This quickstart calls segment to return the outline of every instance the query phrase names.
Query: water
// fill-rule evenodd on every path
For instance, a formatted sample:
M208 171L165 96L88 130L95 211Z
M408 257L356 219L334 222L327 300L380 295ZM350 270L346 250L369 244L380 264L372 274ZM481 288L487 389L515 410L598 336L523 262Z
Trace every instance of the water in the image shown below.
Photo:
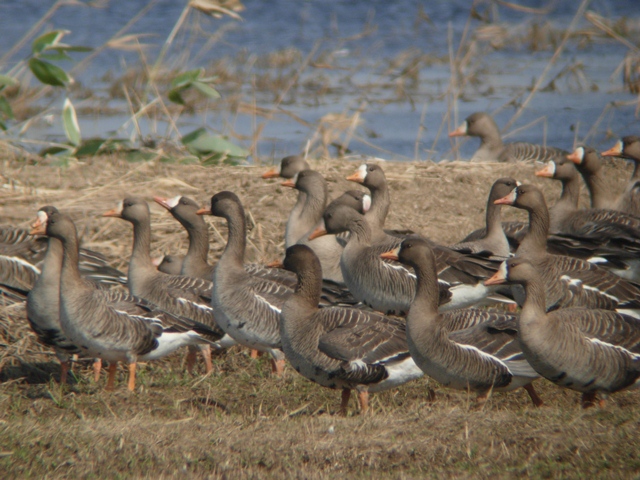
M451 105L445 94L449 84L448 42L449 30L456 50L469 16L469 0L422 2L414 0L306 1L275 0L263 1L247 0L241 22L228 19L214 20L192 11L187 25L180 31L165 63L186 62L186 68L206 67L219 58L245 58L296 47L304 58L315 46L343 69L306 68L301 81L322 79L332 92L324 95L313 95L312 89L297 88L294 102L284 102L281 107L312 125L307 126L282 113L269 119L211 109L204 115L181 115L178 127L183 134L205 124L210 130L252 137L256 122L265 124L257 150L262 158L299 152L313 136L319 119L326 114L352 113L361 108L361 123L348 143L351 151L396 160L454 158L453 145L445 133L474 111L493 111L498 125L506 125L528 94L527 88L540 76L553 54L553 48L533 53L523 46L515 45L492 51L485 45L481 54L470 62L469 69L476 71L477 83L466 87L455 108L456 120L445 120ZM558 80L554 91L539 92L509 131L533 124L510 135L507 139L540 142L568 149L583 139L601 115L603 120L587 138L588 143L599 148L611 147L613 136L640 133L640 123L635 113L637 97L623 90L621 74L612 75L629 50L619 42L610 39L583 46L570 42L543 85L568 66L581 63L584 81ZM45 27L71 30L65 43L100 47L150 1L146 0L101 1L102 8L63 6ZM54 2L38 0L3 0L0 4L0 57L9 50ZM185 1L158 0L128 33L153 33L142 41L153 46L144 53L151 63L185 7ZM477 11L510 30L526 30L527 24L549 21L557 28L567 28L578 7L578 2L556 2L553 10L545 16L520 12L513 9L480 3ZM106 51L91 62L90 66L76 77L103 97L107 86L100 80L107 71L117 78L127 67L140 67L140 57L136 52ZM124 138L135 132L126 113L111 116L83 113L79 119L84 137L104 136L114 129ZM624 17L639 31L640 11L636 0L593 0L588 9L612 20ZM413 56L428 55L442 61L420 63L417 84L405 83L403 93L397 93L399 68L389 69L389 61L410 50ZM63 136L58 114L64 97L56 97L53 125L39 124L25 133L31 138L60 140ZM244 102L251 103L254 96L259 107L273 108L273 93L255 94L250 85L243 86ZM160 136L169 131L166 124L141 121L142 135ZM0 66L0 72L5 72L29 54L28 45ZM458 154L467 159L479 144L474 138L464 143ZM210 48L202 49L208 39L222 29L226 32ZM548 1L526 1L526 7L543 8ZM232 89L223 84L218 87L223 95ZM483 24L477 20L470 21L472 30ZM111 106L124 108L123 102L111 101ZM82 100L71 95L75 105L83 105ZM250 73L263 73L259 64ZM591 27L583 18L580 27ZM376 30L364 36L367 27ZM205 33L195 37L196 28Z

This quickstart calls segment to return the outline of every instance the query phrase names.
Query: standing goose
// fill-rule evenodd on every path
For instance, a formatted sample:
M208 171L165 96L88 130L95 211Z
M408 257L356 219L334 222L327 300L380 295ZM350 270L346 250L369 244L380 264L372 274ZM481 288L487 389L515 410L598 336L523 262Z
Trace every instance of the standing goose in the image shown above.
M480 138L481 142L480 146L471 159L471 162L520 162L524 161L531 162L540 161L544 162L567 155L569 153L557 148L544 146L525 142L503 143L498 127L492 117L483 112L477 112L467 117L457 129L449 133L449 137L468 136L475 136Z
M160 311L150 304L126 294L100 290L81 276L78 266L78 241L75 225L69 218L56 212L51 212L38 218L45 223L36 222L32 234L45 234L60 241L62 246L62 263L60 277L59 318L63 333L86 356L110 361L107 389L113 389L114 385L117 362L127 362L129 366L128 390L134 390L136 362L160 358L183 346L206 341L190 328L190 323ZM182 331L165 330L162 324L169 320Z
M330 233L350 232L350 238L341 256L341 267L345 283L355 298L376 310L386 313L402 314L407 312L415 291L416 277L402 265L381 259L380 254L400 243L401 239L397 238L395 243L387 242L380 244L373 244L372 228L362 215L350 208L343 205L331 205L324 213L325 230L318 229L311 237L319 236ZM494 272L485 265L486 261L481 262L440 246L437 251L441 258L438 263L440 296L443 308L451 309L471 305L484 299L490 292L478 279L488 278Z
M582 392L582 406L586 408L594 404L598 392L611 393L628 388L637 388L640 384L640 323L637 319L605 310L578 308L569 308L546 312L544 279L536 268L524 258L518 257L505 261L502 267L487 283L498 284L506 281L524 285L526 296L518 324L518 337L527 361L539 374L558 385Z
M501 216L501 206L495 204L495 200L502 198L512 191L519 183L515 179L506 177L495 181L490 191L486 209L486 224L484 236L476 240L470 241L463 241L448 247L454 250L463 253L469 253L484 256L493 259L506 259L510 254L510 250L509 243L502 227Z
M636 216L640 216L640 136L626 136L621 139L610 149L602 153L602 156L618 156L630 160L634 163L634 167L632 175L625 189L620 198L620 209L626 213Z
M338 307L318 308L322 286L322 273L319 260L312 250L304 245L295 245L287 249L283 267L299 276L295 292L287 299L282 308L280 332L284 352L291 365L303 376L325 387L342 390L341 414L346 415L351 389L357 389L361 412L366 412L368 408L368 393L381 391L398 386L422 375L422 371L415 365L408 352L404 320L358 309Z
M198 215L199 205L190 198L182 196L171 198L154 197L155 201L169 211L187 230L189 237L189 246L188 251L181 263L181 269L177 274L212 281L215 265L210 265L207 260L209 249L208 227L202 217ZM247 272L255 276L279 282L291 287L295 287L295 277L288 272L278 269L270 268L258 263L244 265ZM166 265L165 269L170 268Z
M203 208L197 212L202 215L206 214L224 218L228 226L228 239L226 247L215 268L213 293L211 303L218 325L237 342L257 350L269 352L272 357L274 370L278 375L282 374L284 367L284 354L281 349L280 326L280 313L285 300L290 296L293 290L283 284L253 276L247 273L244 267L244 258L246 246L246 224L244 209L238 197L232 192L224 191L212 196L209 208Z
M542 405L541 401L529 384L539 376L523 358L517 340L516 316L507 314L496 318L491 322L480 323L471 328L451 332L445 327L446 321L444 316L438 312L436 260L427 241L417 238L408 238L402 242L401 246L382 255L395 259L413 268L417 277L417 289L407 317L407 341L411 355L418 366L428 375L444 385L452 388L477 392L478 403L484 403L492 390L506 391L525 386L535 405Z
M297 214L292 211L287 222L285 245L288 247L294 244L303 244L309 246L319 258L324 278L340 284L344 284L343 278L340 266L340 258L344 245L344 240L339 239L334 235L328 235L309 241L309 237L322 219L322 215L327 205L328 195L327 182L321 174L312 170L302 170L293 179L283 182L282 186L293 188L299 191L299 195L304 194L306 199L303 209ZM349 194L341 198L340 202L347 201L352 198Z
M522 185L517 187L507 196L496 201L497 204L509 205L526 210L529 214L529 231L518 247L517 255L527 258L540 273L544 281L546 292L547 310L576 306L617 310L623 309L625 314L640 315L640 287L586 261L568 256L548 254L546 250L546 240L549 229L549 213L541 191L533 185Z
M591 208L598 209L609 209L620 210L620 198L613 193L607 184L602 158L596 150L587 146L579 146L566 158L575 164L589 190L591 201Z
M103 214L103 216L120 218L131 223L133 227L133 247L128 269L128 287L131 294L144 299L172 314L182 316L207 326L217 333L211 339L215 341L220 340L220 346L231 346L234 342L228 337L224 338L224 333L217 325L213 311L209 305L213 287L212 282L197 278L178 275L169 275L159 272L152 263L150 252L151 231L149 206L144 199L137 197L127 197L117 207ZM212 369L210 349L207 344L202 348L208 373ZM191 370L195 359L193 348L188 358L187 368Z
M640 281L640 264L638 257L640 250L640 220L621 211L602 209L587 209L583 210L578 208L580 188L578 173L574 164L564 158L549 162L535 175L559 180L562 184L562 195L554 206L549 209L550 221L550 230L555 234L547 240L548 249L555 253L585 258L603 267L624 278L635 281Z

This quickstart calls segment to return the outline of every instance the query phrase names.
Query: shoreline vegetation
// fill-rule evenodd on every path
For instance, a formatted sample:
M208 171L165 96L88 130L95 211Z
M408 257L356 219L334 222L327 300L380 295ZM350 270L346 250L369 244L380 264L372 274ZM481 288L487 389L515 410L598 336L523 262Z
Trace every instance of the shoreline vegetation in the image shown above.
M442 152L443 135L462 121L457 112L462 103L495 93L497 87L509 90L502 105L493 106L490 113L513 112L502 129L506 139L542 125L546 144L546 114L511 129L539 94L552 92L589 94L603 88L571 54L597 46L616 46L628 52L611 75L622 79L617 90L640 96L640 47L635 40L640 33L640 18L607 19L588 9L588 0L581 1L570 24L557 25L544 17L545 10L527 9L503 2L473 4L460 39L448 28L448 54L435 54L416 47L402 51L392 58L380 58L369 51L357 49L345 60L340 53L362 39L374 40L378 32L374 17L357 35L343 36L338 29L305 52L294 46L258 55L240 48L238 55L203 61L223 40L232 23L222 22L220 16L239 22L244 7L238 2L223 2L224 8L212 0L190 0L165 39L158 41L153 34L130 34L155 2L150 1L104 44L92 48L64 43L73 32L43 28L62 7L71 8L65 0L58 0L20 41L0 57L0 102L1 142L32 153L57 155L65 165L71 159L125 148L136 161L160 156L164 161L244 162L248 158L257 165L274 156L272 135L263 133L272 125L286 120L309 134L297 144L313 158L349 153L353 142L378 152L375 156L408 160L459 159L459 143L450 143L448 151ZM374 108L395 103L422 112L416 128L413 158L377 146L375 139L382 134L368 128L362 119ZM541 68L526 85L499 87L484 83L487 61L504 51L533 54ZM591 123L576 121L574 145L555 145L564 149L617 135L606 127L615 109L640 109L640 97L606 103ZM87 75L106 53L137 55L139 67L105 72L96 79ZM334 104L337 98L342 99L335 108L311 122L300 117L300 108ZM504 9L514 9L530 15L516 25L500 22L497 5ZM98 117L112 117L111 132L93 132L88 139L81 134ZM189 134L205 128L205 151L191 149ZM53 124L57 141L48 141L28 134ZM444 113L438 121L429 116L429 136L426 125L430 104L443 103ZM64 121L64 105L70 104L79 119L75 127ZM428 14L418 6L414 28L431 24ZM216 117L214 133L208 125L212 111ZM187 132L185 127L200 119L200 126ZM164 155L163 146L177 147L177 151ZM241 128L237 124L240 117L248 118ZM229 158L218 153L233 150ZM433 79L428 69L439 72Z
M277 181L260 179L260 174L281 158L259 147L266 125L284 115L309 129L312 135L299 141L309 154L311 166L327 177L331 199L354 184L345 180L363 161L345 157L353 140L368 141L359 120L374 98L380 102L410 102L426 65L437 65L450 70L450 80L433 96L447 102L448 110L434 130L442 138L463 119L455 115L461 101L494 87L480 84L482 56L505 47L547 53L552 66L566 48L587 48L593 42L620 42L629 52L619 69L625 91L640 94L640 52L632 40L640 31L639 19L606 20L586 10L587 2L576 5L576 19L587 19L586 27L559 29L544 20L510 27L493 21L491 9L472 8L463 38L450 41L450 55L438 59L413 49L383 64L353 105L309 124L294 114L290 105L341 93L361 65L348 70L320 46L308 53L292 49L199 67L191 64L202 52L188 52L174 60L171 48L195 16L222 13L205 0L191 1L152 59L140 45L153 40L127 33L137 15L107 44L87 52L73 51L62 35L46 38L39 52L33 43L48 32L43 28L65 1L59 0L17 47L0 53L0 93L11 109L0 108L5 131L0 132L0 221L26 228L42 205L53 204L76 220L83 245L106 255L112 266L126 271L132 240L130 226L98 216L132 192L149 200L152 217L152 256L185 253L188 238L180 225L151 199L156 196L188 195L203 204L221 189L235 191L246 206L249 227L247 261L266 262L282 258L284 225L296 196ZM163 478L177 476L200 478L419 478L435 477L478 478L631 478L640 475L640 397L636 391L623 391L608 399L606 408L580 409L579 395L540 379L535 385L546 406L533 408L524 390L492 395L482 408L474 407L473 394L447 389L425 377L397 389L370 396L371 415L361 415L352 407L349 417L339 417L335 392L310 383L287 365L283 379L272 378L266 355L254 361L247 350L235 347L213 359L214 370L206 376L201 364L196 376L185 373L182 354L139 366L136 391L129 393L123 387L126 371L120 368L115 392L104 392L105 374L94 384L89 363L77 362L69 386L56 383L59 367L52 351L38 344L26 321L24 306L0 306L0 470L5 478ZM442 244L454 243L484 223L486 197L494 179L507 176L541 187L550 205L560 196L559 183L535 177L532 164L473 164L463 161L433 162L435 142L423 146L424 126L416 126L414 155L411 161L382 163L392 194L388 228L410 228ZM102 77L103 91L95 92L80 80L57 87L32 78L29 57L58 65L74 78L104 50L116 47L140 52L147 69ZM536 82L515 93L514 119L546 88L588 90L594 87L579 65L568 64L557 76L542 70ZM229 119L222 131L194 128L187 139L177 128L185 116L214 110ZM86 137L83 115L121 115L123 105L126 117L121 129L95 138ZM575 136L578 143L605 129L611 108L640 108L640 97L623 106L609 105ZM631 166L623 161L606 159L608 187L618 192L630 176ZM223 222L210 220L211 262L220 257L227 236ZM54 141L29 137L30 129L49 121L61 126L62 138ZM243 111L254 118L251 135L237 133L232 119ZM149 137L137 125L143 120L167 126ZM504 220L526 219L518 209L504 209ZM7 60L27 45L31 53L23 61ZM415 22L429 22L427 14L418 10ZM429 109L420 103L415 105L425 119ZM504 127L512 136L531 125L512 130L509 124ZM444 157L455 160L459 154L452 149ZM56 69L43 74L62 79ZM64 54L78 62L59 62ZM373 25L361 34L376 35ZM581 205L589 204L583 188ZM513 107L509 102L496 111Z

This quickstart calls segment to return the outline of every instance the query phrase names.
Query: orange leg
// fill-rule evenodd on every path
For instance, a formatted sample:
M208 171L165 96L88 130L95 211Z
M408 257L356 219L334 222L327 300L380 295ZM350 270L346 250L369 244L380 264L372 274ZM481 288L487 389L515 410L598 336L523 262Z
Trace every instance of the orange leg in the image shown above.
M117 369L117 362L114 361L109 363L108 372L108 379L107 383L106 390L110 391L114 390L115 382L115 376Z
M366 414L369 410L369 395L368 391L364 390L365 391L359 391L358 394L358 399L360 407L360 410L362 414Z
M213 368L211 352L211 348L209 344L205 344L200 346L200 351L203 357L203 359L205 363L206 373L212 372Z
M341 398L340 415L347 417L348 407L348 406L351 394L351 390L347 388L343 388Z
M479 406L483 406L486 402L487 401L489 396L489 392L487 390L486 392L482 392L478 393L477 399L477 405Z
M129 364L129 369L128 390L130 391L134 391L135 386L136 372L136 362L133 362Z
M522 387L526 390L530 397L535 407L539 407L543 405L543 401L539 396L535 390L533 384L529 384Z
M66 384L67 382L67 375L69 370L70 364L70 360L65 360L67 361L61 361L60 363L61 367L60 374L60 384Z
M260 350L252 349L250 351L250 358L255 359L257 359L261 354Z
M94 376L94 380L97 384L99 381L102 365L102 360L99 358L95 358L93 364Z
M283 376L285 365L285 359L282 359L278 360L272 359L271 362L272 368L272 372L274 373L279 377Z

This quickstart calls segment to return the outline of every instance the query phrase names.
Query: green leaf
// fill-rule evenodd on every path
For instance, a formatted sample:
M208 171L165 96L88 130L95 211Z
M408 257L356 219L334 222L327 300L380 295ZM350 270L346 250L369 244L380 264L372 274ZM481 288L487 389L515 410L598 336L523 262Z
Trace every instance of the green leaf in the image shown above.
M53 61L64 61L73 60L70 56L63 52L58 52L52 51L52 53L47 53L39 55L38 58L41 59Z
M32 57L29 61L29 66L34 75L44 84L55 86L65 86L65 84L72 82L72 78L62 69L50 63Z
M124 158L129 162L136 162L147 161L155 159L158 157L158 154L153 152L148 152L137 150L132 150L124 154Z
M201 93L210 98L220 98L220 95L217 90L206 84L198 81L193 81L192 86L201 92Z
M68 30L55 30L50 32L46 33L35 39L32 43L32 50L34 54L38 54L48 47L57 44L59 41L65 34L70 33Z
M7 129L6 124L4 122L0 121L0 130L6 131Z
M5 118L13 119L14 115L10 104L6 98L2 96L0 96L0 110Z
M218 154L224 157L228 156L241 158L242 159L248 157L248 151L232 143L226 139L220 136L214 136L201 133L194 135L197 131L192 133L188 138L183 137L182 141L190 152L201 157L213 154ZM215 160L221 160L221 158Z
M171 102L182 105L185 105L185 102L181 94L185 89L187 87L178 87L173 89L168 92L168 98Z
M59 44L48 47L47 46L47 50L53 49L59 52L90 52L94 50L92 47L80 46L74 46L63 44Z
M56 155L61 154L59 153L66 152L70 153L72 152L72 148L70 147L52 146L44 149L39 152L39 155L43 157L47 156Z
M178 87L187 87L193 82L199 79L199 77L203 74L204 70L201 68L193 70L191 70L180 74L175 77L174 78L171 83L171 86L175 88Z
M0 86L4 87L5 86L14 86L19 84L19 83L15 78L5 75L1 75L0 73Z
M181 138L181 141L185 146L195 141L199 137L207 134L206 129L202 127L201 127L185 135Z
M87 157L96 155L104 144L106 140L101 138L93 138L82 141L80 145L76 149L74 154L78 157Z
M62 115L64 129L67 137L72 145L77 146L80 144L81 138L80 128L78 123L75 109L69 99L67 98L64 103Z

